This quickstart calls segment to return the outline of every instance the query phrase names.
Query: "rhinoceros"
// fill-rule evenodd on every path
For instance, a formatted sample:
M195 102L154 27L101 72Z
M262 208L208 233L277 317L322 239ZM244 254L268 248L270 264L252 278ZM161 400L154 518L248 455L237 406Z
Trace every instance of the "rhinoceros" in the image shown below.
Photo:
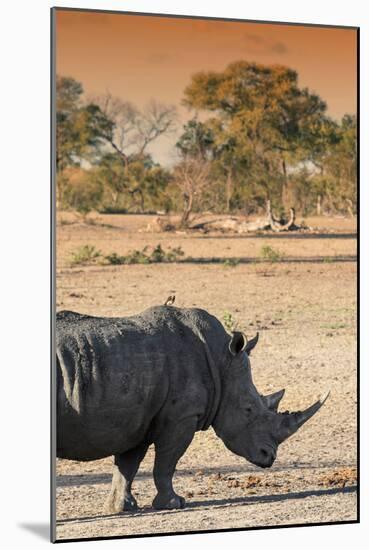
M280 413L276 410L285 390L266 396L260 395L253 383L249 356L258 339L258 335L249 341L242 332L227 333L220 321L204 310L195 308L179 308L172 306L155 306L137 315L120 318L95 317L66 311L57 314L56 328L57 382L57 457L87 462L114 455L114 466L111 490L105 506L106 512L113 513L137 509L137 503L131 491L132 483L149 446L154 443L155 455L153 475L157 492L152 505L157 509L173 509L185 507L185 500L174 491L172 481L176 466L198 430L205 430L212 426L215 432L232 452L263 468L271 467L275 459L278 446L296 431L320 409L327 396L319 400L304 411Z

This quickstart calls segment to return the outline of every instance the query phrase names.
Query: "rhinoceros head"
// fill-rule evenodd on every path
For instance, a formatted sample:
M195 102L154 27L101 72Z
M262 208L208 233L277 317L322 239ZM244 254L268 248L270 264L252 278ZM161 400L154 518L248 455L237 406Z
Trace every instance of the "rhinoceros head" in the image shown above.
M327 398L328 394L304 411L278 413L278 405L284 394L284 390L265 396L260 395L253 383L252 378L249 355L258 340L258 335L249 342L241 332L234 332L228 346L226 363L227 363L222 385L222 395L219 409L213 424L214 430L230 450L257 465L264 468L272 466L276 456L278 446L296 431L319 410Z

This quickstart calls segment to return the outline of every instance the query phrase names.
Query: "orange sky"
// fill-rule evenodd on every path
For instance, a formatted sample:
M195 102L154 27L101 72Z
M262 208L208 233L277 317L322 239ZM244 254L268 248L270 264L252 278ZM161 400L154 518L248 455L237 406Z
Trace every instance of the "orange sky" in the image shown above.
M334 118L340 118L345 112L356 113L356 31L352 29L341 29L239 22L172 18L57 10L56 15L57 74L71 76L82 82L86 94L102 93L108 90L113 94L142 106L152 98L165 102L179 105L183 96L183 89L188 84L192 73L202 70L223 70L228 63L241 59L267 64L276 63L286 65L298 71L300 84L319 94L328 103L328 114ZM151 149L158 161L167 162L173 138L162 139ZM180 111L182 121L189 117L183 106Z

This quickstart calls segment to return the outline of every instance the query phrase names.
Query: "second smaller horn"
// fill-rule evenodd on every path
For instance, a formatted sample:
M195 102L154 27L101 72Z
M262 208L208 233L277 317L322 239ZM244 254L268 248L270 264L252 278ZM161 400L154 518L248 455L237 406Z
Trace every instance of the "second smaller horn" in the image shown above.
M262 398L269 409L276 412L278 409L279 404L285 393L285 389L280 390L274 393L262 396Z

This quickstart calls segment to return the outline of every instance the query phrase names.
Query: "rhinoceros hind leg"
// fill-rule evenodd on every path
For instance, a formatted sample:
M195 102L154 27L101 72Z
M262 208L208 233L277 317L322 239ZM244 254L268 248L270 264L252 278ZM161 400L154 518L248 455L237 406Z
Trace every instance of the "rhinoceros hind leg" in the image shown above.
M110 492L104 506L105 513L113 514L125 511L133 511L137 509L137 502L131 492L132 483L140 464L146 453L148 446L147 444L143 444L122 454L114 455L115 463L113 473L112 484Z
M163 509L180 509L185 507L185 499L178 495L173 492L173 496L168 497L167 495L163 495L157 494L153 502L153 507L158 510Z
M153 501L153 507L156 509L177 509L184 508L185 504L185 499L174 492L172 481L177 463L188 447L192 440L196 430L197 420L189 418L179 424L175 423L171 426L167 426L162 436L156 439L155 446L154 480L157 490L157 494Z

